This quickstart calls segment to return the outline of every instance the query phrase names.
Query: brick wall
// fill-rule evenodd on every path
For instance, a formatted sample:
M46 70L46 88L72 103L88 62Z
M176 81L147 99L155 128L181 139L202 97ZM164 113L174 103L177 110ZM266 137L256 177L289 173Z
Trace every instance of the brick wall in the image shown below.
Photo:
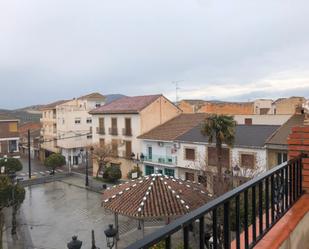
M288 153L289 159L291 159L303 153L309 156L309 126L302 126L298 127L293 127L291 133L288 138ZM306 192L309 193L309 158L304 158L303 161L303 187Z

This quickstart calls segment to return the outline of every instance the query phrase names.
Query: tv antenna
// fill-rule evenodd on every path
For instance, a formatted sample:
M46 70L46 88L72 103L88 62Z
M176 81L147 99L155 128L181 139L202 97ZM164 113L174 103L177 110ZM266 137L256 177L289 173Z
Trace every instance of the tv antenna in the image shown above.
M172 81L172 84L176 85L175 86L176 102L177 103L179 99L178 96L178 90L180 90L179 83L180 82L185 81L183 80L179 80L175 81Z

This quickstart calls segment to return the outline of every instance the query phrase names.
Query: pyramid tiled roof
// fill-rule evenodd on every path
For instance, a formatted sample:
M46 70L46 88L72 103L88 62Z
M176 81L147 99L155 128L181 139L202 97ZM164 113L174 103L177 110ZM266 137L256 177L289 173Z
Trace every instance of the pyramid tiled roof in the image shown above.
M102 206L109 210L126 216L140 218L151 218L174 217L183 215L203 205L211 199L211 196L202 184L189 181L186 181L172 177L164 176L160 174L153 174L153 175L131 180L123 184L120 184L106 190L103 194L103 199Z

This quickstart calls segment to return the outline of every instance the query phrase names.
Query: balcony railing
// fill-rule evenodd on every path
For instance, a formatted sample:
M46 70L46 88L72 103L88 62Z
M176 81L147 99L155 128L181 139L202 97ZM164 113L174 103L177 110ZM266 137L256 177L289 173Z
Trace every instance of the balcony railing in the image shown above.
M117 136L118 134L118 129L113 127L112 127L110 128L109 129L109 133L110 135L114 135Z
M230 249L232 239L235 244L235 248L253 248L300 197L303 193L302 186L302 155L294 159L277 166L240 186L222 195L199 208L177 219L168 225L159 230L128 246L127 249L148 248L158 243L166 248L172 248L172 243L179 243L179 238L173 239L172 236L177 236L182 229L182 248L186 249L191 248L205 248L206 242L211 248L218 249ZM193 237L191 233L193 226L197 226L198 235Z
M105 135L105 128L103 127L98 127L96 128L97 134L104 135Z
M154 155L150 156L152 157L146 156L144 157L144 161L147 162L157 163L161 164L176 165L177 163L177 157L175 156L168 156Z
M127 136L132 136L132 129L130 128L123 128L122 131L122 135Z

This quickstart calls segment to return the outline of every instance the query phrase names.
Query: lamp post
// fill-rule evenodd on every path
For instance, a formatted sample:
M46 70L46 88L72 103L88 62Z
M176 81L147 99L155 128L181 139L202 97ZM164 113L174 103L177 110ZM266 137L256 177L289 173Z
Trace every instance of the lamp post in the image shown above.
M89 163L88 159L89 155L88 149L86 147L85 154L86 159L85 166L85 186L88 187L89 185L89 172L88 174ZM84 149L82 148L81 147L80 151L82 159L82 163L83 161L83 155ZM90 147L91 155L94 149L93 147Z
M109 224L109 228L104 231L105 235L106 235L107 247L111 249L112 249L116 242L116 236L118 232L117 229L113 228L113 225L111 224Z
M238 173L240 170L240 168L237 163L233 168L232 171L232 180L233 182L232 183L234 188L234 170L237 174L236 176L238 176Z

